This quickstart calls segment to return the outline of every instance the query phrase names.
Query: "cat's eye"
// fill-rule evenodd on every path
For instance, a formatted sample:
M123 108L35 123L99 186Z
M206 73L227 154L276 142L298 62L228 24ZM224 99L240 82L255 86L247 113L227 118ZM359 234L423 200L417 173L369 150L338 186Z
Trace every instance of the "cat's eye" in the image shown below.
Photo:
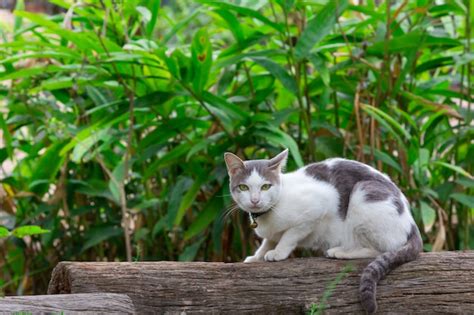
M261 186L261 190L266 191L270 189L272 185L270 184L265 184Z
M239 187L238 188L242 191L248 191L249 189L249 187L247 185L241 184L237 186Z

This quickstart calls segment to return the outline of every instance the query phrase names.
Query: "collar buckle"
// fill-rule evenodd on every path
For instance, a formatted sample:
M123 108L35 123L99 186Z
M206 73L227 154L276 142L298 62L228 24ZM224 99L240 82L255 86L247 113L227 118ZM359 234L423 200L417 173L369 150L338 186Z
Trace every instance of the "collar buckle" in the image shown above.
M258 223L256 221L257 218L271 211L271 209L269 209L263 212L255 213L249 213L250 217L250 227L254 229L258 227Z

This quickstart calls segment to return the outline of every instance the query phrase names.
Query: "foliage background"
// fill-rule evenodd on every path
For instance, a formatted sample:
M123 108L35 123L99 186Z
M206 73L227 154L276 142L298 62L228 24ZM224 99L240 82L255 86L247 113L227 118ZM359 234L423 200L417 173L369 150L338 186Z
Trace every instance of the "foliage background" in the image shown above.
M339 1L282 0L266 1L209 1L107 0L78 2L53 0L64 12L51 16L24 11L24 1L18 1L13 25L2 23L0 53L0 127L4 141L0 153L2 168L0 196L2 235L0 255L0 286L5 294L44 293L52 267L60 260L179 260L240 261L259 244L248 227L247 217L232 208L222 153L230 150L246 158L268 158L288 146L291 154L288 169L293 170L307 162L338 156L360 160L388 173L402 188L411 202L413 214L423 234L426 250L457 250L474 248L474 196L473 163L472 26L474 11L469 0ZM50 233L16 238L7 232L24 225L39 225Z

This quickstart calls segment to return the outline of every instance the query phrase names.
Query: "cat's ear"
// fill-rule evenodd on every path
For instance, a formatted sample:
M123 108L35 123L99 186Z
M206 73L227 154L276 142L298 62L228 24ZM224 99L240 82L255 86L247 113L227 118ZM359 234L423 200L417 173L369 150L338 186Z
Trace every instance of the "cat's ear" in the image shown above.
M227 167L228 173L231 176L235 175L237 172L245 168L244 163L239 157L231 153L227 152L224 155L225 162Z
M284 151L280 153L276 156L272 158L269 162L268 167L272 170L280 172L285 168L288 156L288 149L285 149Z

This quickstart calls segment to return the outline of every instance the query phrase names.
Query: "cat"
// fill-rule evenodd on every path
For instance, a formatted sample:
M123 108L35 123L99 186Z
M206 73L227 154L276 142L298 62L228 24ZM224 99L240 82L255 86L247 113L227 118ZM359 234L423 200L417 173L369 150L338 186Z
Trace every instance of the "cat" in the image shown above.
M293 172L283 174L289 151L285 150L272 159L243 161L237 156L231 153L225 153L224 157L230 179L230 190L233 199L242 210L248 213L256 234L264 240L254 255L246 258L245 263L264 261L280 261L288 258L296 247L323 250L329 258L345 259L376 258L363 270L359 290L361 304L368 313L373 313L377 310L376 295L377 282L397 266L416 259L422 250L422 242L420 233L411 214L408 200L388 176L365 164L355 161L339 158L334 158L305 166Z

